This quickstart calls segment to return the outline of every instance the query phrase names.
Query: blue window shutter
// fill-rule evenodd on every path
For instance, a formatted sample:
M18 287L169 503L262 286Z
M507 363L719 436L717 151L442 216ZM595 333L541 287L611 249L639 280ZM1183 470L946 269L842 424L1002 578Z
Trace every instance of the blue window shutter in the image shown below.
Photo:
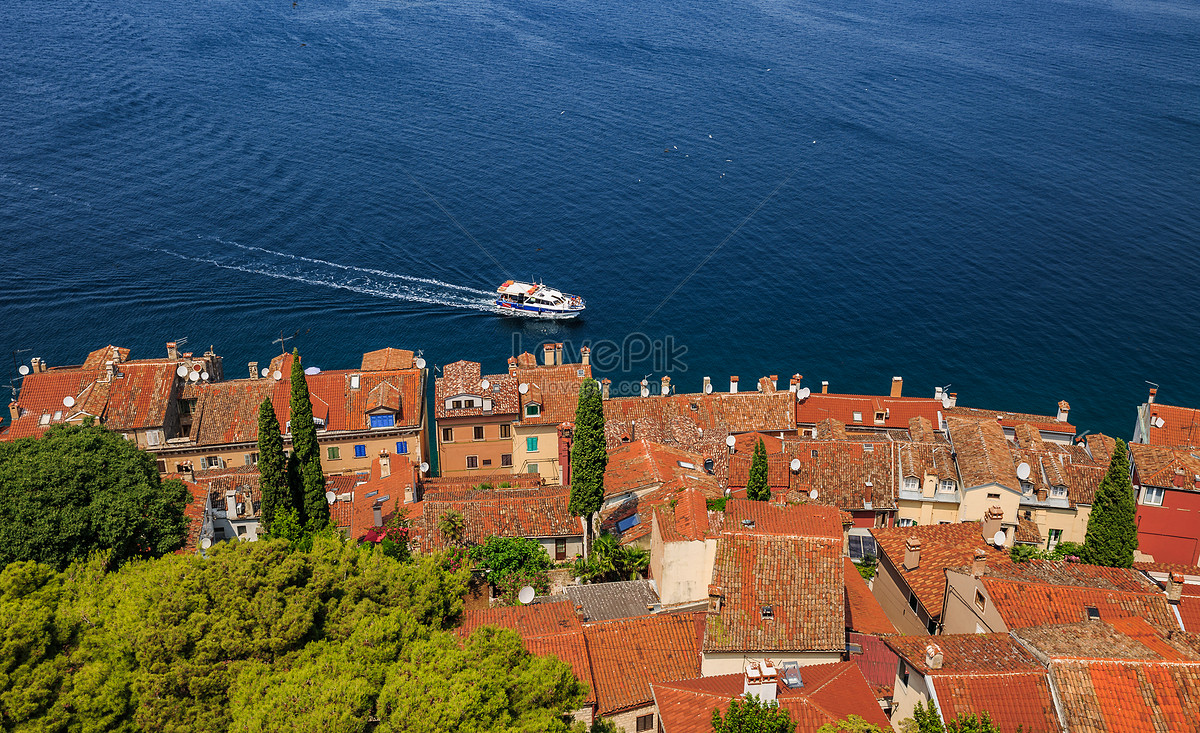
M408 453L407 441L398 441L396 444L396 453L402 455Z
M356 458L362 458L366 457L366 448L365 444L359 444L354 446L354 452Z

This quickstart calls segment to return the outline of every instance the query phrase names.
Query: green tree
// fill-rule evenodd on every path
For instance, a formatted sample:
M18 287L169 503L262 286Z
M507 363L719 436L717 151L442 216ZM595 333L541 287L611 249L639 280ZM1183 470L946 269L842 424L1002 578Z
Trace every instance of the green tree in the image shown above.
M392 512L385 523L385 534L379 545L383 553L387 556L400 561L409 561L412 557L410 546L411 521L408 516L408 509L401 506L401 500L397 498Z
M600 391L595 381L587 378L581 385L578 399L570 460L571 474L570 478L571 488L569 510L573 515L588 518L590 523L591 516L598 511L603 501L604 491L604 477L607 461L607 455L604 431L605 422Z
M818 729L817 733L886 733L884 729L867 721L860 716L856 715L850 715L846 719L833 723L828 723L823 725Z
M793 733L795 725L786 709L782 708L774 701L765 704L755 695L748 695L742 700L733 698L723 717L718 709L714 709L711 719L713 733Z
M617 726L610 718L597 717L588 730L588 733L622 733L622 729Z
M988 712L984 711L977 714L963 714L947 723L943 723L941 716L933 701L929 700L923 705L918 703L914 710L913 718L901 721L901 729L906 733L1023 733L1024 727L1020 726L1014 731L1004 732L992 721Z
M488 582L497 587L504 597L513 596L525 585L531 585L541 594L549 591L548 571L552 565L549 555L536 540L518 537L503 537L491 536L482 544L471 548L470 557L477 568L485 571Z
M290 509L295 509L292 491L288 481L287 458L284 452L280 426L271 401L268 397L260 404L258 420L258 451L259 455L257 467L259 472L262 501L262 517L264 527L269 531L278 512Z
M1117 439L1109 467L1096 492L1089 520L1081 558L1087 563L1112 567L1132 568L1134 551L1137 547L1136 507L1129 470L1126 445L1122 440Z
M618 538L612 534L605 532L600 535L593 544L590 554L585 558L576 559L574 570L578 576L590 583L620 581L637 579L638 575L645 574L649 567L649 553L644 549L628 545L621 545Z
M772 498L768 480L768 466L766 449L763 441L760 437L755 446L747 484L747 499L759 501L768 501Z
M439 532L447 544L451 546L456 546L460 544L463 538L465 529L465 521L463 515L457 511L452 509L443 513L438 520L437 527Z
M179 480L160 481L154 457L120 435L102 427L89 425L55 425L40 438L27 438L0 444L0 564L30 559L59 569L98 550L107 552L108 561L115 565L135 557L153 557L179 549L187 536L188 522L182 510L192 497Z
M290 432L292 437L293 457L296 464L294 475L298 485L293 487L293 493L300 497L301 520L305 527L314 530L323 529L329 522L329 507L326 497L326 481L321 467L320 452L307 382L298 349L294 349L291 373L291 394L290 407L291 411Z

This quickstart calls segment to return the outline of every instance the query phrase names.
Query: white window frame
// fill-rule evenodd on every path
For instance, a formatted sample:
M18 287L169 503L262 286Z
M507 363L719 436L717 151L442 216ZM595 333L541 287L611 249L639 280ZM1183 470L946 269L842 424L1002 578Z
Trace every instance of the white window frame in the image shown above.
M940 493L954 493L957 489L957 481L952 479L943 479L939 481L937 491Z
M1152 486L1144 486L1143 489L1142 501L1143 505L1152 506L1162 506L1165 496L1165 488ZM1151 499L1153 495L1157 500Z
M911 491L919 491L921 488L921 480L914 476L906 476L904 479L904 489Z

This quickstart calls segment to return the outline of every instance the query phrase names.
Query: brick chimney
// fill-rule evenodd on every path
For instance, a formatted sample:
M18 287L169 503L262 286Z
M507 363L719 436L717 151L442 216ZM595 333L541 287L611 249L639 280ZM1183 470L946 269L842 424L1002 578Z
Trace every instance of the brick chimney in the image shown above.
M732 394L738 392L738 388L739 376L730 376L730 387L729 392Z
M778 375L772 374L774 375L769 375L769 377L773 386L773 391L778 391L778 381L779 379Z
M601 385L602 399L607 401L610 397L611 387L611 381L608 377L601 380Z
M1174 471L1173 482L1173 486L1182 488L1185 484L1185 471L1181 468L1176 468Z
M671 381L670 377L664 375L661 379L661 394L665 396L669 395L671 391L670 383Z
M769 377L763 377L758 380L757 387L758 391L762 393L770 394L775 392L775 386Z
M1067 401L1063 400L1058 403L1058 411L1056 419L1060 422L1067 422L1069 414L1070 406Z
M248 365L250 379L260 379L260 373L258 367L258 362L249 362Z
M890 395L892 397L902 397L903 379L901 376L894 376L892 379Z
M591 351L589 347L585 346L580 349L581 364L584 366L590 366L590 355Z
M514 356L510 356L507 361L508 365L508 370L510 375L515 374L518 367L518 359Z
M558 457L561 475L558 483L567 487L570 483L571 475L570 456L573 443L573 423L561 423L557 429Z
M1175 605L1180 604L1184 581L1184 575L1181 573L1171 572L1168 577L1166 587L1168 602Z
M1150 404L1153 404L1158 390L1154 387L1149 388L1149 394L1147 402Z
M934 643L929 643L925 649L925 667L931 670L940 670L943 665L943 653L940 647Z
M821 383L821 394L827 394L829 390L829 384L828 380L823 380Z
M10 420L13 421L17 420L19 417L19 409L18 404L15 400L9 403Z
M555 365L555 344L548 343L543 345L543 360L545 365L550 366Z
M903 563L903 568L908 571L917 569L919 566L921 543L920 539L916 537L909 537L906 541L906 548Z
M168 361L169 360L175 361L179 359L179 354L176 341L170 341L166 343Z
M972 564L972 575L975 577L981 577L984 573L986 569L987 559L987 551L983 549L976 549L974 552L974 558Z
M391 474L390 456L388 450L381 450L379 456L380 478L388 478Z
M555 344L554 350L555 356L555 364L560 365L564 364L563 356L564 344L560 342Z

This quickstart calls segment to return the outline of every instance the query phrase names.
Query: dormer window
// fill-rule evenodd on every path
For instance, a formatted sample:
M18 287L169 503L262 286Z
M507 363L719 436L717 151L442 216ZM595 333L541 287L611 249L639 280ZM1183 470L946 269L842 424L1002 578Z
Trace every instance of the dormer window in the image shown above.
M774 618L773 607L769 605L761 607L761 618L765 620L772 619Z
M1020 486L1023 494L1031 494L1033 490L1033 483L1026 481L1021 481Z
M886 419L885 413L881 411L875 412L874 422L877 424L883 424Z
M1065 498L1067 495L1067 487L1062 485L1051 486L1050 496L1054 498Z
M942 479L939 484L938 491L945 493L954 493L957 488L957 482L952 479Z
M386 414L377 414L369 416L370 424L370 428L386 428L395 426L395 415L390 413Z
M917 477L910 476L904 478L904 490L915 491L920 490L921 482Z
M462 409L463 405L463 400L453 400L452 403L452 409Z
M530 403L525 406L525 417L536 417L540 416L540 405L536 403Z

